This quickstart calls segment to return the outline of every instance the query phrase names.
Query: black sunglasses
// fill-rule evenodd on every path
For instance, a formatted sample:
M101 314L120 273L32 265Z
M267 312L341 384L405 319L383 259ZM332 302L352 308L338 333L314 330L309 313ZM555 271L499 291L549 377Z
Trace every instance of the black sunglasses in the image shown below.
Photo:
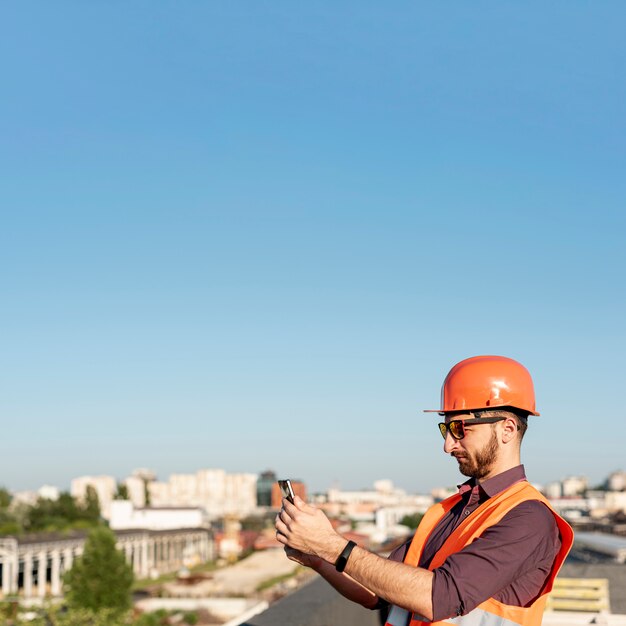
M500 417L495 417L475 418L463 420L452 420L447 423L441 421L438 425L441 435L445 439L448 431L455 440L462 440L465 436L465 430L464 426L468 425L494 423L507 419L506 417Z

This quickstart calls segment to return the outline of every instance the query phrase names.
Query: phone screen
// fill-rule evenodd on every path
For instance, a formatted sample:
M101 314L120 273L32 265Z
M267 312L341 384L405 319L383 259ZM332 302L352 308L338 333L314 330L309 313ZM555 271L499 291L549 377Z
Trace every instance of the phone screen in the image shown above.
M294 497L295 495L291 483L291 481L287 479L288 480L279 480L278 483L280 487L283 497L290 501L292 504L294 501Z

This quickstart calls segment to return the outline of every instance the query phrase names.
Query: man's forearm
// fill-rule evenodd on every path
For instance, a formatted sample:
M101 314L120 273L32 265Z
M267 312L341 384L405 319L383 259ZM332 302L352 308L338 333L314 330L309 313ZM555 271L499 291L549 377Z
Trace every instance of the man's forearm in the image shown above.
M391 603L416 613L431 621L433 613L432 602L432 584L433 574L428 570L390 561L374 554L362 548L356 547L352 552L344 572L369 590L373 594Z
M345 573L375 595L391 603L416 613L428 619L432 619L432 585L433 573L427 570L387 560L356 546L348 558ZM283 507L276 520L277 537L278 541L291 548L306 554L317 556L332 566L346 546L346 539L334 531L329 521L322 511L312 507L296 496L294 504L283 499Z
M345 573L338 572L333 565L323 560L320 566L314 569L342 595L348 599L365 607L371 609L375 608L378 601L378 597L368 589Z

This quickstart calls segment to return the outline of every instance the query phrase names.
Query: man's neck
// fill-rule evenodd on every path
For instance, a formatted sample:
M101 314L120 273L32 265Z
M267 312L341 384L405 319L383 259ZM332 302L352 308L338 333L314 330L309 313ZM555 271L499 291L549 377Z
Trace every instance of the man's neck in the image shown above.
M479 479L476 479L477 484L482 484L482 483L495 477L502 473L520 465L520 459L518 454L516 458L505 460L498 462L494 463L489 473L485 476Z

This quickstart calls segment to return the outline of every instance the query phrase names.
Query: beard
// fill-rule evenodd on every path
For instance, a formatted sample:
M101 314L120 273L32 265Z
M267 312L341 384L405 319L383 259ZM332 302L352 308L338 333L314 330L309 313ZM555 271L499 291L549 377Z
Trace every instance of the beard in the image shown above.
M472 454L466 451L460 455L453 454L457 460L459 467L459 471L464 475L468 477L480 480L489 474L495 462L498 451L498 439L495 431L492 427L492 435L489 442L480 450Z

